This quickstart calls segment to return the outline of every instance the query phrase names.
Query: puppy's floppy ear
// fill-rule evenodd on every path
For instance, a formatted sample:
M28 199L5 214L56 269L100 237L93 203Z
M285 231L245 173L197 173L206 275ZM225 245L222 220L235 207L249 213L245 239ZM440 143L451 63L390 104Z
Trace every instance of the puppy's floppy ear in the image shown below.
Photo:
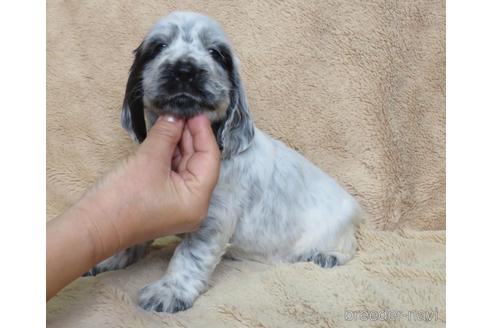
M148 60L144 54L143 47L143 41L135 51L134 50L135 57L134 61L130 69L129 78L127 82L126 90L121 115L121 123L123 127L132 137L136 141L140 143L145 139L147 134L144 114L142 80L142 71Z
M254 125L249 113L249 109L246 97L239 74L237 59L231 56L229 60L229 65L226 65L229 72L231 84L230 99L230 103L227 112L225 121L219 131L219 141L222 148L222 156L225 160L246 150L250 145L254 137Z

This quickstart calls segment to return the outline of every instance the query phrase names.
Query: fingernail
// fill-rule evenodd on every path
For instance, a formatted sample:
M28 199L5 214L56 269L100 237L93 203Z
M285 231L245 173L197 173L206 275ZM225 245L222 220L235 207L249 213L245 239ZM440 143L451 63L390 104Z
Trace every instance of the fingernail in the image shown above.
M170 123L174 123L177 122L177 118L169 114L164 114L166 115L161 115L159 118L159 120L164 120Z

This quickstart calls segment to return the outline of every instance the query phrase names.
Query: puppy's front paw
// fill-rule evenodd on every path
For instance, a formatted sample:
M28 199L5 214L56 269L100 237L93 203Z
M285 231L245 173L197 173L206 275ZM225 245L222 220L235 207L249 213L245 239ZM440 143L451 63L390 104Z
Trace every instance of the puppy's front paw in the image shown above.
M128 255L130 254L126 251L123 251L99 263L95 266L89 271L83 274L83 276L95 276L99 274L107 271L111 271L123 269L132 264L136 261L136 258Z
M147 243L138 244L128 248L125 250L118 253L99 263L95 266L89 271L83 274L83 276L94 276L98 274L103 272L117 270L125 268L141 259L148 253L151 242L145 242Z
M162 312L173 313L186 310L192 306L193 300L185 297L185 291L176 284L171 282L161 280L147 286L140 291L139 296L139 306L148 311Z

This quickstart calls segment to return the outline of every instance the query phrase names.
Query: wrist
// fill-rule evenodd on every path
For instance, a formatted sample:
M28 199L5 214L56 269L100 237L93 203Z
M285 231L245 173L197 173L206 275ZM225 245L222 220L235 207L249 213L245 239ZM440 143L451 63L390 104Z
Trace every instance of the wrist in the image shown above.
M51 298L61 289L69 283L81 275L103 259L110 248L99 231L100 228L95 226L92 219L96 216L92 207L86 207L82 200L70 208L62 215L50 221L47 225L47 241L46 245L47 263L47 299Z
M117 219L117 215L122 215L125 211L119 209L118 204L111 195L105 195L104 190L91 190L74 206L74 210L78 212L77 215L78 219L84 226L90 245L93 262L97 263L109 257L125 247L125 245L130 244L129 235L121 224L126 221L121 217Z

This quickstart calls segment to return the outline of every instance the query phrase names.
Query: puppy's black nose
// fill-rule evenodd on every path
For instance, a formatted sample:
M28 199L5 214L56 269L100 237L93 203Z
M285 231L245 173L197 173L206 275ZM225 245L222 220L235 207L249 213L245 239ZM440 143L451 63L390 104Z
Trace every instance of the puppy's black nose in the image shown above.
M178 61L175 65L173 69L174 76L176 81L187 82L192 82L194 78L195 78L197 74L197 70L196 66L189 62L185 61Z

